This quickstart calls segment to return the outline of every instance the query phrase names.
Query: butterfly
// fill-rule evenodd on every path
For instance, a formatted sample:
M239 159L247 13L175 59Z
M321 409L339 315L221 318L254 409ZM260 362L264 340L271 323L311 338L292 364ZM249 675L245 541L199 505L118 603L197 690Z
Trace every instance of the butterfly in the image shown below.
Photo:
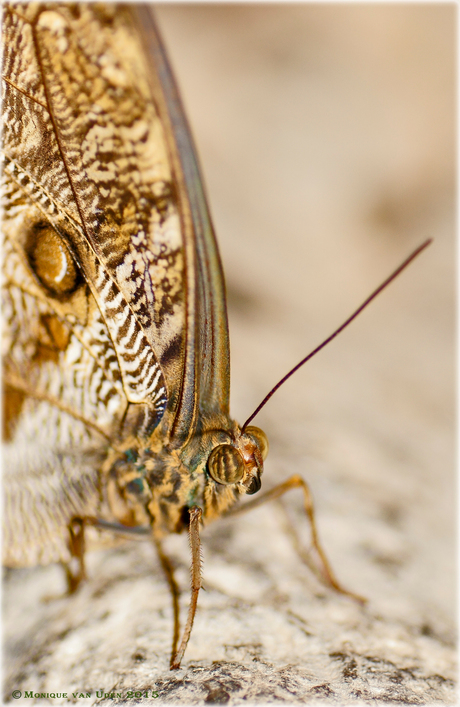
M85 537L88 526L151 536L172 591L174 615L171 667L179 668L190 636L201 582L200 528L234 509L240 500L259 491L269 443L264 432L250 423L282 380L242 426L232 419L229 409L229 348L224 277L194 147L168 61L149 9L142 6L46 4L5 4L3 81L4 335L3 339L5 508L4 563L13 567L60 562L65 564L70 591L84 578ZM172 565L161 546L164 535L188 530L191 537L192 587L189 612L180 644L177 590ZM330 586L346 593L334 576L318 540L309 489L297 475L243 507L249 509L294 487L302 488L320 570Z

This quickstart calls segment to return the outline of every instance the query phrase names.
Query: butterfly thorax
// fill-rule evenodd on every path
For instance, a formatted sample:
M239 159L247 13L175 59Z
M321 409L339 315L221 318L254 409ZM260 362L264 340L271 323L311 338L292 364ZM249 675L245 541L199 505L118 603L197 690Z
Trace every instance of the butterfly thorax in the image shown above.
M199 506L202 510L203 523L207 523L219 517L234 505L242 495L254 493L260 489L263 464L269 446L265 436L259 428L252 427L242 433L237 424L232 422L230 429L212 429L195 434L186 446L178 449L165 445L160 435L153 435L147 444L135 438L126 441L122 449L112 453L104 464L103 473L104 496L111 515L124 525L133 526L150 524L154 533L160 537L165 534L181 531L188 526L189 510L192 506Z

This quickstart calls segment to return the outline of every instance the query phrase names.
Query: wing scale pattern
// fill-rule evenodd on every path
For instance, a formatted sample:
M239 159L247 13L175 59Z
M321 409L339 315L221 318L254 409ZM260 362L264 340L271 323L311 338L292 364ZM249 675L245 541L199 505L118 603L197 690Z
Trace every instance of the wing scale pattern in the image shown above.
M100 500L99 471L108 449L129 433L147 437L163 417L167 405L174 406L177 373L182 367L185 298L183 244L163 129L145 78L147 71L130 13L113 8L51 5L9 5L5 8L3 105L4 287L5 332L3 350L6 409L6 539L8 564L28 564L66 558L65 526L72 515L94 514ZM63 270L74 268L74 282L66 289L41 278L41 264L51 247L52 258L59 249L64 255ZM117 46L128 47L124 57L113 56Z

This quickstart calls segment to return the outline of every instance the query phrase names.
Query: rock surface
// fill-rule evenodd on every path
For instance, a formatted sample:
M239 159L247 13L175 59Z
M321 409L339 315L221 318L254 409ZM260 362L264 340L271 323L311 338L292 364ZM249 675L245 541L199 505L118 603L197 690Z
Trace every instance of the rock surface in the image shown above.
M287 527L293 525L307 544L308 529L298 492L239 518L223 520L203 532L204 584L192 637L180 671L168 671L172 623L170 598L152 547L146 542L131 542L88 556L89 580L75 596L43 600L64 590L60 567L8 572L4 587L4 699L15 704L60 704L59 698L24 698L24 693L67 693L71 704L130 704L129 690L156 691L159 698L139 697L142 703L224 704L284 702L450 704L456 701L454 398L454 43L454 5L378 5L163 6L157 11L199 148L227 278L232 347L232 410L242 421L283 374L338 326L421 240L433 235L435 244L357 321L281 390L256 420L269 436L271 447L263 482L266 489L298 472L307 479L314 495L320 531L333 566L344 585L370 599L366 608L321 586L295 554ZM169 537L166 547L177 567L183 617L186 613L189 559L186 537ZM11 700L12 690L21 690L23 699ZM100 691L116 697L99 699Z

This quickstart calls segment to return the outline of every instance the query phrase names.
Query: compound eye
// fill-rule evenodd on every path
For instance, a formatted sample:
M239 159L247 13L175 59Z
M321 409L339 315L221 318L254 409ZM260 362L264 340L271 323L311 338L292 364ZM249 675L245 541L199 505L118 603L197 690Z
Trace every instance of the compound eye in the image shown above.
M226 485L238 483L244 477L245 467L243 458L236 448L228 444L224 444L215 448L211 453L208 460L208 470L211 476L217 483Z
M255 441L260 451L263 461L265 461L267 457L269 449L269 445L267 437L263 431L259 428L255 426L248 426L244 431L244 433L252 437Z

